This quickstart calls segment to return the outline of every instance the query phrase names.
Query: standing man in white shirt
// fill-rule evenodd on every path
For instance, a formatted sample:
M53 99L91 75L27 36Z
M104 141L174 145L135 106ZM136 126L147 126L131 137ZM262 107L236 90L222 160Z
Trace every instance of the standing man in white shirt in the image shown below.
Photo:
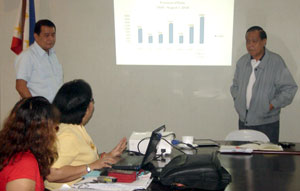
M58 90L63 83L63 72L62 67L59 63L53 48L55 44L56 38L56 28L53 22L49 20L40 20L35 24L34 35L35 41L27 50L22 52L16 59L15 63L16 75L16 89L22 98L34 96L42 96L46 98L51 102L52 102Z
M271 142L277 143L279 140L279 117L281 109L291 103L297 91L297 86L283 59L277 54L270 51L265 47L267 42L267 34L260 26L253 26L248 29L246 33L246 46L248 53L243 56L238 60L232 86L231 87L231 93L234 100L234 105L239 117L239 129L251 129L260 131L266 134L269 138Z

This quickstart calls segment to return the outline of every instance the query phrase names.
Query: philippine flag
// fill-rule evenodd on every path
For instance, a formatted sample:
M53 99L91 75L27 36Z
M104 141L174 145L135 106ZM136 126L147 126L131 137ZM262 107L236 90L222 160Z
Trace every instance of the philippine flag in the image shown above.
M15 24L14 31L11 46L11 50L17 54L19 54L24 50L30 46L34 41L34 35L33 37L34 32L35 20L35 13L34 0L21 0L20 8L19 9L19 13L16 25Z

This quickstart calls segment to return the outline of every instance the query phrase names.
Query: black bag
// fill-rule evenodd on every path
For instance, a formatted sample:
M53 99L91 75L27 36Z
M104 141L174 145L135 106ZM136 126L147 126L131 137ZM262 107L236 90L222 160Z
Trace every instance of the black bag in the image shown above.
M174 186L178 188L193 188L209 190L220 190L225 188L231 181L231 176L221 165L216 152L211 153L213 154L181 155L177 156L170 161L162 170L159 178L160 182L164 185Z

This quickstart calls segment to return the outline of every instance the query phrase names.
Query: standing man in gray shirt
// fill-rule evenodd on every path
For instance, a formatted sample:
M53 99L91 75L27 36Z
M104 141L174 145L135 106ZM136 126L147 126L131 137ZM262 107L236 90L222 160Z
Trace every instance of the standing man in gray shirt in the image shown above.
M248 53L244 55L238 60L232 86L231 87L231 93L234 100L234 105L239 117L239 129L251 129L260 131L266 134L269 138L271 142L277 143L279 140L279 119L280 110L291 103L297 91L297 86L283 59L277 54L270 51L266 48L267 38L266 32L260 26L253 26L246 31L246 46Z

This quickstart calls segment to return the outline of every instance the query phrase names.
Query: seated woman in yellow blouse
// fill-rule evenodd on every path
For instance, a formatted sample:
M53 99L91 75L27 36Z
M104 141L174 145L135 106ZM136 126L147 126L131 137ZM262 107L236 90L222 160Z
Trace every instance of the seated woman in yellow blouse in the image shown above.
M59 90L53 102L53 103L61 113L61 118L59 128L57 135L57 144L58 158L50 170L50 175L47 176L45 183L45 187L51 190L59 188L65 183L71 185L78 181L85 174L94 169L100 169L104 167L109 167L116 162L115 157L120 155L126 147L127 141L124 137L115 148L110 152L101 154L101 157L98 156L97 149L94 144L93 141L86 131L84 126L88 121L92 115L94 108L94 102L90 85L83 80L73 80L63 85Z

